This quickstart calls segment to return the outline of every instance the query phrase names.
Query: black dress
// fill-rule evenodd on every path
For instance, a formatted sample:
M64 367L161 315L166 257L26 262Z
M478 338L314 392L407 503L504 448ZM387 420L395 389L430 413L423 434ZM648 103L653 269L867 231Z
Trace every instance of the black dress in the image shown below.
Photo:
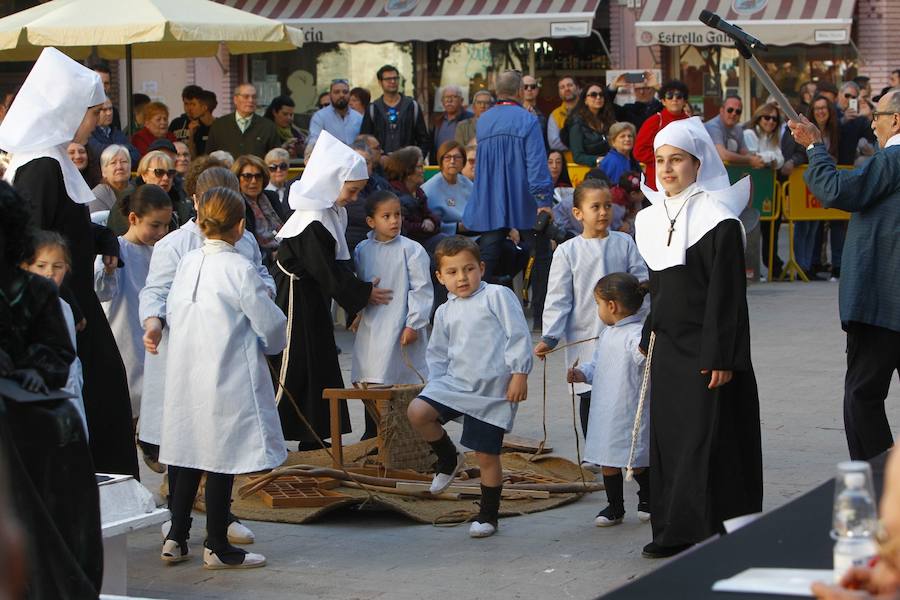
M289 360L284 383L305 417L321 439L331 438L329 403L321 398L324 388L344 388L333 332L331 310L325 298L333 298L350 314L357 312L367 305L373 284L358 280L350 270L337 263L335 256L335 238L320 222L313 222L300 234L282 241L278 250L278 265L273 269L277 286L276 302L289 318L289 341L285 353ZM315 439L301 421L286 394L280 394L278 407L285 439L313 443ZM342 433L350 433L349 415L345 400L341 407ZM293 311L289 311L291 286L293 289ZM283 272L281 267L299 278L293 280ZM275 358L274 363L279 366L283 355Z
M6 486L16 516L27 535L26 553L28 598L63 600L97 597L102 581L103 564L99 496L92 462L80 416L68 400L57 400L20 403L0 397L0 455L7 480L0 481L0 486ZM36 369L51 390L66 385L70 364L75 357L54 284L44 278L17 271L0 289L0 373L9 369Z
M739 221L731 219L719 223L686 251L686 264L650 272L651 312L645 323L643 346L646 350L651 330L657 332L651 368L650 445L651 518L654 542L665 547L699 542L723 530L722 521L762 510L762 467L758 393L751 362L744 254ZM734 371L732 381L711 391L707 387L711 376L699 374L702 369Z
M34 225L42 229L56 231L67 239L72 259L72 271L65 281L74 303L73 311L87 319L87 327L77 334L77 351L83 367L83 396L90 437L89 441L95 467L100 472L139 475L134 437L129 393L124 365L108 322L93 288L94 261L97 254L118 256L118 242L107 229L92 225L87 205L77 204L68 197L60 166L55 159L45 157L30 161L16 170L14 189L29 202Z

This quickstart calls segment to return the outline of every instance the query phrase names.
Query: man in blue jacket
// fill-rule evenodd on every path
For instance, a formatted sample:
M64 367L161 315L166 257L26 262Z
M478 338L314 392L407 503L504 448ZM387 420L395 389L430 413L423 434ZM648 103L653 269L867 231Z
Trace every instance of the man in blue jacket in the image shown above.
M483 260L486 266L485 279L490 282L495 277L503 243L512 229L517 229L521 246L527 251L536 243L534 228L538 211L550 212L553 194L553 186L548 167L541 129L537 118L521 106L523 94L522 75L515 71L506 71L499 76L496 85L498 103L479 118L476 128L477 151L476 156L476 175L473 192L463 214L463 224L468 230L481 233L479 240ZM537 248L536 257L549 257L549 253ZM549 245L548 238L541 236L542 243Z
M802 116L800 123L788 122L795 141L806 148L809 158L809 167L804 177L811 193L827 207L841 209L852 213L847 232L839 292L840 319L847 334L847 369L845 381L844 419L851 459L865 460L884 452L894 444L884 405L894 373L900 371L900 90L894 89L883 95L873 113L872 127L882 149L858 169L838 170L824 145L818 128Z

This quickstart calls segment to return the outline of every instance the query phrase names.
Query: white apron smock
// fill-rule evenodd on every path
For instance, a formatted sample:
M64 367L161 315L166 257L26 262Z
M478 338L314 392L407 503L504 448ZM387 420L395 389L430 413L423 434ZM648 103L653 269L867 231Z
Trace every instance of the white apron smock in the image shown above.
M592 381L593 389L584 456L584 460L595 464L612 467L627 467L631 446L633 425L639 402L645 359L639 348L643 327L641 315L635 314L620 321L612 326L605 327L593 348L593 360L578 367L588 380ZM641 424L637 439L633 467L645 467L649 465L649 391L643 407Z
M507 287L483 283L471 296L463 298L450 294L448 301L437 309L431 338L426 353L430 378L420 395L509 432L512 428L518 404L510 402L505 398L512 373L530 373L532 366L531 334L519 301L513 292Z
M140 413L141 398L143 390L143 379L145 352L143 341L143 331L139 317L139 295L145 284L154 247L135 244L121 236L118 238L120 255L125 267L115 269L110 275L105 272L102 257L98 256L95 261L94 270L94 289L108 320L126 370L133 417L137 418Z
M367 305L361 313L361 320L355 337L351 375L351 381L384 384L421 384L417 371L427 382L428 370L425 355L428 342L427 328L433 303L433 287L429 271L430 261L425 249L417 242L400 235L386 242L376 241L371 231L368 237L355 248L355 262L357 275L361 281L372 281L376 278L380 279L379 287L392 290L393 298L388 305ZM416 341L402 348L398 342L405 326L415 330L419 336ZM404 351L415 371L408 366L404 360Z
M542 320L542 337L555 339L560 345L598 336L605 326L599 317L593 291L598 280L611 273L625 272L632 274L640 281L648 280L648 270L633 239L627 234L611 230L606 238L586 238L579 236L561 243L553 253ZM584 343L564 349L566 368L571 368L577 358L581 365L592 360L594 343ZM575 393L591 392L591 384L575 383ZM649 297L645 302L645 308L649 306Z
M186 255L179 266L167 301L167 320L171 325L167 355L167 372L160 459L164 464L226 474L242 474L273 468L283 463L287 453L275 402L274 388L264 354L276 354L284 349L286 341L286 317L269 296L265 285L252 264L231 245L220 240L205 240L203 247Z
M155 244L145 285L139 296L139 316L141 327L147 318L154 317L165 319L167 298L181 258L189 252L202 246L204 239L195 221L190 220ZM141 413L138 438L144 442L159 445L161 437L162 408L164 403L166 368L166 350L168 343L170 324L165 323L156 356L149 353L145 355ZM262 264L259 246L251 233L246 231L235 247L239 253L251 262L264 282L270 297L274 297L275 289L274 280Z

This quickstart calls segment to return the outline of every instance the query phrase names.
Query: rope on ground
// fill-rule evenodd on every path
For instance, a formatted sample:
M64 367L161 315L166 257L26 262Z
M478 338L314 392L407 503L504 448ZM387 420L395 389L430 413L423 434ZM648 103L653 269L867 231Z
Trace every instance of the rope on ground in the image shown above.
M648 349L639 397L639 401L632 431L630 452L626 468L626 474L625 478L628 482L633 480L634 472L633 462L635 457L636 446L642 419L642 414L646 396L650 375L652 357L655 343L656 336L656 332L651 332Z
M599 336L584 339L558 346L548 351L543 354L542 407L542 418L543 436L535 452L528 458L528 462L533 462L539 459L543 452L548 439L547 424L547 367L546 356L554 353L560 350L577 345L597 340ZM580 454L578 444L577 429L576 432L576 452ZM572 386L573 402L574 407L574 383ZM580 457L579 459L579 469L580 467Z
M295 399L282 380L276 372L269 359L267 359L267 363L272 374L275 378L279 388L289 400L293 408L301 422L313 436L315 439L326 452L333 462L336 462L330 448L325 443L319 436L300 409ZM340 464L340 470L352 481L358 484L361 489L366 492L367 498L363 506L370 501L375 501L377 497L366 485L362 483ZM276 469L263 477L270 481L277 478L280 471ZM289 347L284 350L282 360L285 360Z

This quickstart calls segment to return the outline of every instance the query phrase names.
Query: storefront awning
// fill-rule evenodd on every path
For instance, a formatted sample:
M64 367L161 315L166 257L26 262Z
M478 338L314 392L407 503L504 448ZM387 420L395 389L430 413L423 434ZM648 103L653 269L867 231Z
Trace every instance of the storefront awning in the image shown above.
M729 22L742 28L768 45L781 46L793 44L850 44L850 33L855 0L645 0L636 25L636 42L638 46L663 45L671 46L688 45L706 46L713 45L733 45L729 37L702 24L699 20L701 10L710 10Z
M586 37L590 35L593 19L601 0L217 0L222 3L259 15L275 19L303 30L305 42L396 42L446 40L537 39L555 37Z

